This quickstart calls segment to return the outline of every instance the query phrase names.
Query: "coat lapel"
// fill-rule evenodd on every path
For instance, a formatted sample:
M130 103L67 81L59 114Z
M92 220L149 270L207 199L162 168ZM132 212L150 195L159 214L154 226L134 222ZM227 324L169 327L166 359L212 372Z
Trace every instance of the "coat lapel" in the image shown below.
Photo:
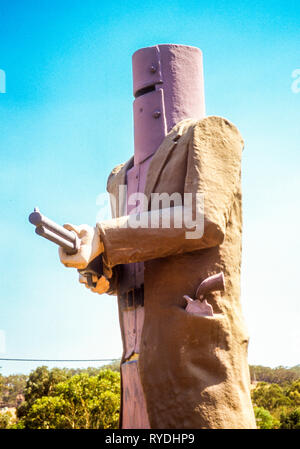
M177 145L177 141L194 120L190 119L186 119L178 123L169 133L165 138L153 156L148 170L145 188L145 194L150 205L151 195L159 179L159 177L166 163L172 152ZM113 218L120 216L119 211L121 211L121 215L125 215L126 205L126 197L124 194L121 198L119 194L120 193L119 186L126 186L126 173L134 165L134 158L133 156L125 163L120 165L114 169L108 181L107 191L116 198L116 210L112 206L112 212Z
M150 203L151 193L152 193L158 181L161 172L170 154L176 146L177 142L172 139L171 137L167 136L162 143L158 149L155 153L150 163L147 175L145 189L145 194L147 198L149 205Z
M187 119L178 123L170 132L165 138L160 146L155 153L151 161L147 175L145 190L145 194L147 198L149 205L150 203L151 195L159 179L159 177L166 163L172 152L177 145L178 140L182 135L185 130L193 121L192 119Z

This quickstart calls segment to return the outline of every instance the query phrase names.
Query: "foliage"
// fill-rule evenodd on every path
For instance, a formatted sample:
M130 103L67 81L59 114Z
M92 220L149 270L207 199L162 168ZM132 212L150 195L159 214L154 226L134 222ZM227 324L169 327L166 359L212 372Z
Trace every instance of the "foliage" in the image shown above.
M285 385L281 386L277 384L269 384L265 382L258 383L252 393L252 399L258 428L268 428L293 429L300 428L300 410L299 406L300 390L300 381L298 380L290 384L285 383Z
M280 417L280 424L281 422L280 428L283 429L300 429L300 408L296 408L298 409L293 410L288 413L282 413Z
M50 372L46 366L43 366L38 368L30 374L25 387L24 392L25 400L29 403L33 403L37 399L51 394L52 389L60 382L64 381L69 377L67 373L63 370L57 368L53 368Z
M46 366L39 367L29 375L26 385L24 389L24 395L25 401L18 407L17 414L18 418L22 418L22 417L27 415L31 407L37 399L50 395L54 388L58 383L66 380L71 375L65 370L54 368L49 371Z
M68 428L66 424L66 419L64 413L65 403L63 399L59 397L53 396L43 396L35 401L32 405L27 411L27 413L21 420L24 428L39 429L55 429Z
M23 392L24 388L26 384L26 380L27 376L26 375L16 374L17 375L4 376L0 375L0 403L1 407L16 407L18 404L18 398Z
M23 415L22 422L25 428L36 429L98 429L117 428L118 424L120 395L120 377L119 373L108 370L101 370L98 376L89 376L87 373L77 374L69 378L63 382L58 383L48 395L36 399L27 410L26 415Z
M284 385L285 383L289 383L295 381L300 378L300 365L295 366L290 368L282 367L284 366L279 366L275 368L265 367L263 366L249 365L251 380L261 382L276 383L280 385Z
M294 405L299 406L300 406L300 380L293 382L292 385L286 388L287 395Z
M284 392L284 391L279 385L275 384L269 384L262 382L257 385L256 389L252 392L252 397L254 404L258 407L262 407L267 410L271 411L278 407L283 406L291 406L292 402L291 401Z
M278 428L279 426L279 422L271 415L269 411L262 407L258 407L254 406L254 410L257 426L260 429L269 429Z
M16 417L13 411L5 408L1 410L0 411L0 429L5 429L12 428L16 423Z

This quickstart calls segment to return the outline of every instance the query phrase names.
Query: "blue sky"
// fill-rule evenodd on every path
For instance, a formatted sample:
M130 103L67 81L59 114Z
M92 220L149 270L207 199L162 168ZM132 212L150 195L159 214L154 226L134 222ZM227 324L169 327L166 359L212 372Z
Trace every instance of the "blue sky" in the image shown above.
M0 227L1 250L0 271L0 357L63 359L119 358L121 350L116 298L92 294L78 283L76 270L68 269L59 264L56 245L37 237L28 221L28 215L36 204L49 217L60 223L68 222L94 224L99 208L95 199L104 191L108 174L115 165L128 159L133 151L132 87L131 56L138 48L163 43L176 43L197 46L203 50L207 115L225 116L238 126L246 142L243 157L244 233L243 238L242 305L250 336L249 362L253 364L292 366L299 363L299 291L298 287L299 231L300 94L292 91L292 72L300 67L299 32L300 2L242 1L110 1L0 1L0 69L6 73L6 94L0 94L0 162L1 166L0 187L1 214ZM0 361L1 373L29 372L41 363L17 363ZM94 364L55 363L48 366L85 366Z

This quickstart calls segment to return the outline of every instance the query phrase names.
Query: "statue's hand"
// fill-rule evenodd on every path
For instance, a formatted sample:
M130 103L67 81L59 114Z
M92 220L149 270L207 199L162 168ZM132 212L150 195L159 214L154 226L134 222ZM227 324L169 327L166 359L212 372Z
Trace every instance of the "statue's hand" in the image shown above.
M97 283L95 287L91 287L88 285L86 277L80 274L79 277L79 282L83 284L93 292L100 294L102 294L106 293L109 289L110 284L106 277L103 274L98 280L97 276L92 276L92 281Z
M59 253L60 261L67 267L73 267L79 269L83 269L94 259L104 251L104 247L99 234L96 227L92 227L88 225L84 224L78 226L70 224L65 224L64 227L65 228L76 233L79 239L80 243L80 247L77 253L73 255L68 255L60 246Z

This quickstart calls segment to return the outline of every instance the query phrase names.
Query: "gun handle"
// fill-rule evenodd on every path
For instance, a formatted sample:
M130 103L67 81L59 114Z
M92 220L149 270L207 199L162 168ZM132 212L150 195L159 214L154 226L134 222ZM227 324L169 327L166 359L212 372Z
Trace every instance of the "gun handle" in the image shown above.
M215 291L224 291L225 289L225 281L223 272L220 272L207 278L201 282L196 292L196 299L199 299L209 293Z
M103 274L103 265L102 256L101 254L98 256L90 262L86 268L77 270L81 275L86 277L89 287L96 287L96 283L92 280L93 275L98 277L98 280Z

